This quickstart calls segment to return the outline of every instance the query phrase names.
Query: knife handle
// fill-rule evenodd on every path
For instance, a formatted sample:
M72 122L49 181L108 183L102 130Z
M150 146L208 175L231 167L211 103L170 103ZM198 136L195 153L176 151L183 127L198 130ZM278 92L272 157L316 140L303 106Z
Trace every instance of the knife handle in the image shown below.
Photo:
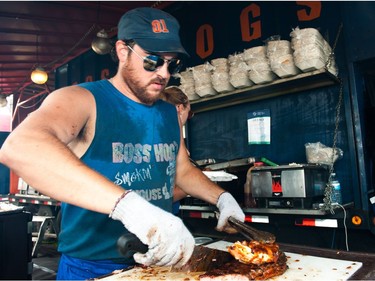
M148 250L148 246L141 242L141 240L135 235L131 233L126 233L119 237L117 241L117 247L120 253L126 258L132 258L134 254L138 252L141 253L146 253Z

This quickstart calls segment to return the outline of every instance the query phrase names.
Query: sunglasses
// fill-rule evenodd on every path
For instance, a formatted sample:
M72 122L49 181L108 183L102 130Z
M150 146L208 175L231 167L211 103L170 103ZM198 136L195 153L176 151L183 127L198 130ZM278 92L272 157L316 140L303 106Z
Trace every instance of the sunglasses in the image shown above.
M168 64L168 70L171 75L178 73L181 70L182 66L182 61L179 59L172 59L170 60L164 59L160 56L156 55L150 55L143 57L136 52L133 48L128 45L126 46L141 59L143 60L143 66L146 71L150 71L151 72L155 71L166 63Z

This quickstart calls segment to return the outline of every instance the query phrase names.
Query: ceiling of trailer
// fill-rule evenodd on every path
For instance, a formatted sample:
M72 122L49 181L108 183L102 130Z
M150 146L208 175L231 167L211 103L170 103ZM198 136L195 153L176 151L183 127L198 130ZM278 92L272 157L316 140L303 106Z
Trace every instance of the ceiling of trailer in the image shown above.
M133 8L143 6L163 9L173 2L167 1L21 1L1 1L0 6L0 96L8 96L18 92L24 95L32 96L44 91L51 92L54 88L54 78L53 71L57 68L91 48L91 43L99 31L104 29L110 34L115 35L117 31L116 26L123 13ZM31 81L30 75L35 66L42 66L49 74L49 79L45 85L37 85Z

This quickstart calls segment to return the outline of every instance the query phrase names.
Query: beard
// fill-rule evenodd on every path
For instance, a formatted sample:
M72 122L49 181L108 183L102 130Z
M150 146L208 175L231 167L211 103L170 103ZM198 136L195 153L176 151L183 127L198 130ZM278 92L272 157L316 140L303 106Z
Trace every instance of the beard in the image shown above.
M157 101L160 97L161 92L165 87L168 81L164 79L159 78L155 78L151 80L147 83L143 82L139 79L139 73L137 73L137 70L132 67L128 60L124 66L121 71L123 80L130 90L133 95L140 100L140 102L145 104L150 105ZM158 83L164 85L163 89L155 91L151 91L148 87L154 83Z

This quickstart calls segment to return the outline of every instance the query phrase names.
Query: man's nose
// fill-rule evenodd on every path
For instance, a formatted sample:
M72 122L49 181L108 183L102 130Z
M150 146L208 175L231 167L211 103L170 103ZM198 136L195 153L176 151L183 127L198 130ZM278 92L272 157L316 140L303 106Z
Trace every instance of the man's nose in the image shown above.
M164 62L164 64L160 67L157 69L158 74L164 78L165 79L169 79L171 74L169 73L168 66L169 66L168 62Z

